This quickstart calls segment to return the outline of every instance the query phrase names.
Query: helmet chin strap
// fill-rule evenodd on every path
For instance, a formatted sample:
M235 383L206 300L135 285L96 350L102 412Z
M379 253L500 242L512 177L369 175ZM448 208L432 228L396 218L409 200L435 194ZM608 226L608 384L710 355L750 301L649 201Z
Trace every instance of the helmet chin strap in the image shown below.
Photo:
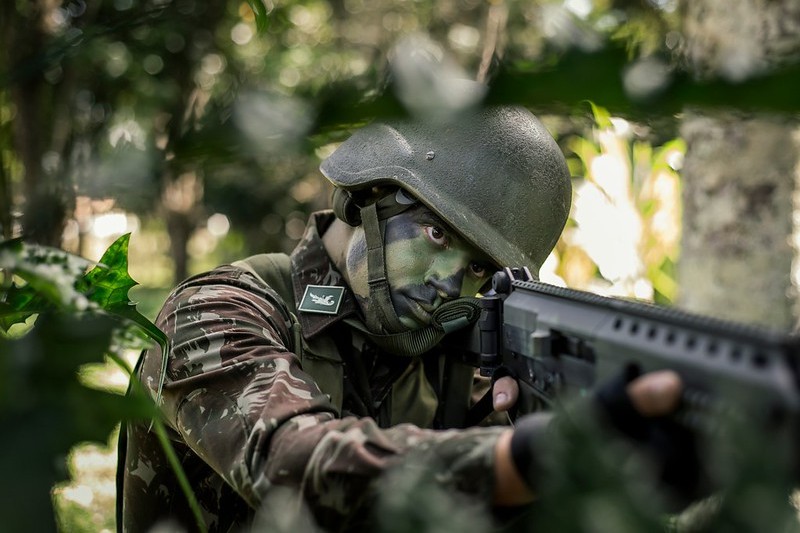
M366 317L366 324L369 330L378 333L398 333L409 329L400 320L396 313L391 299L386 270L384 242L386 219L407 210L412 204L404 205L395 201L395 194L390 194L373 203L361 208L361 218L364 229L367 249L368 282L370 310Z
M473 323L480 317L481 307L478 298L462 297L444 303L435 310L431 318L431 324L423 328L388 334L377 334L369 330L360 320L346 319L345 322L365 335L380 348L394 355L399 356L417 357L427 352L433 348L443 339L446 334L456 331Z
M441 341L444 335L473 323L480 316L480 306L476 298L459 298L440 305L431 316L431 324L421 329L410 329L401 322L392 303L386 271L385 250L385 221L390 217L401 213L415 204L404 195L389 194L376 202L361 208L361 218L364 229L367 248L369 303L369 312L365 318L366 325L356 320L347 320L348 324L365 334L381 348L396 355L417 356L428 351Z

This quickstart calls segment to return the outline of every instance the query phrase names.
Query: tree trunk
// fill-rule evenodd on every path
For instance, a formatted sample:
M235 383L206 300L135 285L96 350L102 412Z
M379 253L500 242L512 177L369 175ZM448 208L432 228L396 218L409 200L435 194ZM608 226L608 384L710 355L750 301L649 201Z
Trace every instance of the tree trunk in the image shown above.
M686 113L680 131L688 146L682 172L684 189L683 236L681 258L678 266L679 306L689 310L740 321L751 322L787 329L793 326L797 316L797 290L793 277L797 253L794 222L800 172L800 140L796 121L761 115L748 116L732 113L710 116L694 110ZM790 59L800 50L800 6L795 0L686 0L683 9L684 50L691 67L699 77L720 76L740 81Z
M165 162L161 188L161 209L166 222L174 268L173 277L176 283L185 279L189 274L188 242L196 228L202 209L203 188L202 175L198 170L198 164L190 157L185 161L177 150L185 133L194 127L194 122L199 119L202 112L195 106L199 98L207 96L196 84L194 77L198 62L205 54L214 51L213 41L208 41L207 36L213 34L218 23L224 16L227 5L226 0L214 0L195 4L191 14L194 31L186 36L187 42L182 52L183 60L171 67L171 76L178 90L178 98L168 111L170 118L165 131L167 142L163 153Z
M43 171L42 160L47 144L47 133L51 131L50 108L45 102L50 99L49 88L42 72L38 69L29 72L26 66L34 62L35 58L43 56L47 38L43 28L44 11L38 4L32 3L12 18L18 23L5 36L7 50L14 50L16 59L10 61L11 72L24 73L11 81L10 98L16 109L13 132L14 147L24 169L23 193L25 200L22 222L24 236L28 241L55 246L59 246L66 213L66 206L61 194L61 188L54 176ZM8 198L13 204L13 198L9 190Z
M179 283L188 277L189 271L188 243L196 227L200 209L200 203L203 193L202 185L195 172L187 172L174 179L169 170L164 190L162 192L161 202L167 229L170 240L170 249L174 267L173 272L174 282Z
M684 199L682 256L679 265L681 295L679 300L683 307L736 320L754 321L786 328L793 323L793 301L795 297L791 274L795 251L790 240L793 230L792 217L799 144L792 138L790 126L784 121L766 118L713 117L689 114L684 121L680 132L688 145L683 171Z

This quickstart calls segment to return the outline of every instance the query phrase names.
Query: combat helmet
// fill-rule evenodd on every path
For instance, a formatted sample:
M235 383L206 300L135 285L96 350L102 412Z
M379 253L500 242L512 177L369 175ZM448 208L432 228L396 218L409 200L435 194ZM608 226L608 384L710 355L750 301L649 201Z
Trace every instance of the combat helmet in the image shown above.
M442 304L432 316L432 325L417 331L409 331L400 321L395 312L386 275L384 238L385 220L410 206L400 198L409 195L429 208L471 244L486 253L498 266L527 267L535 275L556 243L566 221L571 203L571 182L565 159L556 143L541 123L525 108L502 106L463 112L447 121L395 120L376 122L357 131L320 165L321 171L334 185L334 211L339 218L354 226L363 225L368 251L367 258L369 293L377 311L366 316L366 333L385 348L396 354L419 354L431 348L444 333L474 319L479 312L474 299L461 298ZM376 198L375 191L405 190L404 196L391 193Z
M377 122L359 130L322 163L321 171L335 186L357 198L358 192L384 185L397 185L423 203L472 244L486 253L500 266L527 267L536 275L561 234L571 206L571 181L565 159L556 142L537 118L523 107L497 106L466 113L445 123L405 120ZM358 213L349 204L350 215Z

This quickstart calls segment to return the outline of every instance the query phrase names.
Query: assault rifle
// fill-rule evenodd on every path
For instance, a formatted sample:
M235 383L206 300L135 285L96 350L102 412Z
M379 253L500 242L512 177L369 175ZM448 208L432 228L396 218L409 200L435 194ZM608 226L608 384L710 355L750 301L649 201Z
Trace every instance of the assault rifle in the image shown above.
M731 424L751 435L759 435L768 441L768 455L789 470L798 471L800 415L800 338L780 331L726 321L635 301L601 296L533 281L527 269L505 269L493 277L493 290L481 299L482 315L466 334L459 333L451 345L468 364L480 368L481 375L490 376L501 366L517 377L521 390L518 408L521 414L545 408L569 398L590 393L595 386L616 375L626 366L635 365L642 373L666 368L677 371L684 383L683 406L675 416L680 423L704 436L723 436L715 441L729 443ZM709 446L710 454L718 449Z

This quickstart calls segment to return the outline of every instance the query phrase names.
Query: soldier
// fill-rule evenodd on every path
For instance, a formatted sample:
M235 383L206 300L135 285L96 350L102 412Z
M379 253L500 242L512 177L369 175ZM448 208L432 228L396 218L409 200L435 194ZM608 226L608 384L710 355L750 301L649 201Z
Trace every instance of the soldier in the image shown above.
M524 444L537 430L512 431L505 425L441 431L462 421L474 377L436 350L449 316L463 314L461 297L481 293L498 267L526 265L536 274L563 230L571 202L570 175L557 144L537 119L523 108L499 107L468 114L446 124L400 121L373 124L357 132L322 163L321 171L335 186L333 211L315 213L292 256L264 253L186 280L171 293L156 322L171 339L161 407L171 439L211 531L231 531L246 527L263 501L282 488L300 496L317 524L328 530L349 531L366 528L375 480L411 459L426 461L442 484L490 507L519 505L531 501L530 454ZM125 531L145 531L164 520L192 530L194 521L156 437L146 424L129 424L118 523ZM632 383L633 403L645 415L671 410L680 387L673 374L650 376ZM138 378L155 397L162 376L162 353L157 347L144 353L138 366ZM518 393L515 381L508 376L497 379L492 392L496 412L511 408Z

